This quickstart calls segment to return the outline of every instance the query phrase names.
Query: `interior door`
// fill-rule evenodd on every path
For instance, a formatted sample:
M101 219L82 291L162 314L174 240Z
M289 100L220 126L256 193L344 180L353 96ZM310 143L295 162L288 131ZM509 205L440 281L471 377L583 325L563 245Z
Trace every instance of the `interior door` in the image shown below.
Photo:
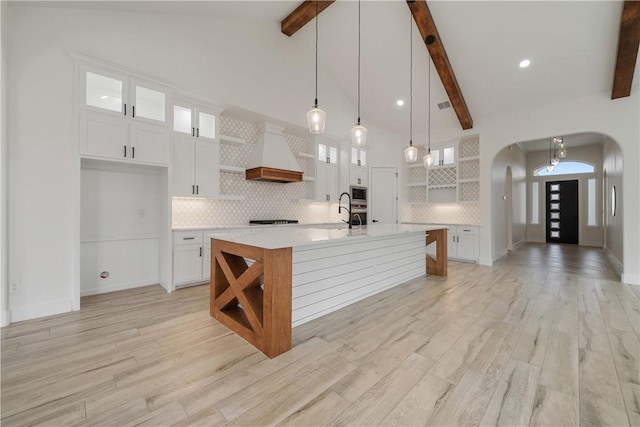
M397 224L397 206L398 202L397 197L398 186L397 185L398 177L397 168L389 167L372 167L371 172L371 185L369 191L371 195L370 204L370 208L372 223Z
M546 183L546 241L549 243L561 243L578 244L578 180L571 180L569 181L555 181Z

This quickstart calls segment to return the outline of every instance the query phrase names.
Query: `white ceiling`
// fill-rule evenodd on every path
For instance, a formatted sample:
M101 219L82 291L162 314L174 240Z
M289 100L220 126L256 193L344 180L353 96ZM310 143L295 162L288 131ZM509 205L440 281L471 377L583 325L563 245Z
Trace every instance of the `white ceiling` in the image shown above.
M471 115L475 119L517 111L611 90L622 6L620 1L429 1L429 6ZM414 133L426 132L428 88L427 73L428 55L404 0L378 1L362 1L362 119L364 124L373 123L398 133L404 137L408 136L408 101L403 108L395 105L396 98L409 99L409 26L413 25L414 55ZM151 13L208 15L213 20L237 21L242 26L256 21L273 23L273 31L279 31L281 20L297 7L300 1L279 1L70 2L65 6L127 10ZM357 1L339 0L319 15L320 73L327 73L356 105ZM432 67L432 123L433 127L460 126L452 109L439 111L436 104L448 99ZM297 42L283 36L281 42L290 44L292 49L313 49L315 32L312 22L293 36ZM530 68L520 69L518 64L523 57L531 60ZM638 85L638 66L633 84ZM322 105L322 87L318 96ZM307 57L309 52L301 52L301 57Z

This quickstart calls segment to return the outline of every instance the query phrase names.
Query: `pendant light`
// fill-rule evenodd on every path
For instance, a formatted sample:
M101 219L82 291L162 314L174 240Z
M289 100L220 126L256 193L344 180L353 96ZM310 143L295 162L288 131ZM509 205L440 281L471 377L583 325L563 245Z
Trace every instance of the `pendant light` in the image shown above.
M351 136L353 145L358 146L362 146L366 145L367 128L361 125L360 110L360 75L361 35L361 4L360 0L358 0L358 73L357 80L358 84L357 93L357 107L358 113L357 124L351 130Z
M408 164L417 161L418 155L418 149L413 146L412 142L413 126L412 122L413 116L413 69L412 58L413 54L412 41L412 31L413 27L411 22L412 18L410 14L410 137L409 146L404 150L405 160Z
M549 155L550 157L549 163L546 167L546 170L549 172L553 172L555 169L555 165L558 163L554 164L553 162L552 151L552 146L555 146L555 141L551 140L550 141ZM554 156L555 158L555 153Z
M558 153L558 157L562 159L566 158L567 154L567 152L565 144L563 140L563 137L557 137L558 142L558 146L559 150Z
M318 90L318 19L318 0L316 0L315 33L315 100L313 108L306 114L309 131L312 134L323 134L326 121L326 113L322 110L318 108L318 98L317 94Z
M430 136L431 131L430 116L431 116L430 112L431 108L430 99L431 92L430 85L430 80L431 58L429 53L428 60L428 91L429 89L428 98L428 105L427 109L428 115L428 147L427 154L423 158L424 167L428 168L432 166L433 162L433 157L430 150L430 143L431 139ZM430 35L425 38L427 45L431 45L435 40L435 36Z

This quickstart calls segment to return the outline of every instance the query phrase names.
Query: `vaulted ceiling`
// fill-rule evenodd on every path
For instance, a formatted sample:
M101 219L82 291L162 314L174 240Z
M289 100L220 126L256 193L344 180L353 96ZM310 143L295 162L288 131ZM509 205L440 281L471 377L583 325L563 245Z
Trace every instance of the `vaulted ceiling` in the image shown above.
M428 5L474 123L486 117L526 110L598 93L611 98L623 1L429 1ZM413 26L414 85L414 133L425 131L429 88L427 77L428 55L405 0L374 1L366 0L362 2L362 118L364 125L374 123L406 137L408 133L409 69L409 30ZM333 82L356 104L357 18L357 1L338 0L319 15L319 73ZM210 16L212 25L218 20L234 21L241 25L266 22L278 33L282 22L302 1L225 1L195 2L175 1L171 2L72 2L72 7L106 8L153 13L196 14ZM431 106L433 127L461 127L452 108L439 111L437 103L449 100L433 67L431 77ZM314 45L315 25L306 25L290 37L282 35L281 43L290 45L292 49L307 48L300 52L301 60L308 61ZM522 69L517 65L525 57L532 62L528 68ZM635 66L633 87L637 87L640 66ZM402 108L394 103L399 97L407 101ZM318 96L322 105L322 85ZM309 72L314 73L310 63Z

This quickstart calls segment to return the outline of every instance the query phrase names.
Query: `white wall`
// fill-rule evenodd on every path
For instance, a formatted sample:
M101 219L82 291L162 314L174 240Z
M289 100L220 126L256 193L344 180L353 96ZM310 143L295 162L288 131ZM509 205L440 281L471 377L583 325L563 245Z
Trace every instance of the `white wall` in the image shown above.
M609 138L606 138L602 148L603 166L603 171L606 171L605 193L604 197L605 207L604 212L605 235L606 247L615 258L621 263L623 259L624 249L623 241L632 239L632 235L623 232L625 211L628 212L624 207L626 203L624 197L620 197L620 194L625 194L623 186L623 170L626 168L638 168L638 165L629 161L624 169L622 153L618 145ZM615 216L612 215L611 192L614 185L617 193L616 203L617 207ZM638 191L638 183L629 182L627 186L635 187L636 195ZM636 209L634 218L636 222L640 216ZM640 260L640 256L636 255L635 261L637 264ZM630 236L624 240L624 235Z
M572 147L567 146L568 157L562 161L579 161L593 164L595 168L594 174L577 174L553 176L533 176L533 171L549 163L549 150L527 153L527 170L528 174L527 185L528 200L530 200L531 182L539 182L538 212L539 224L527 224L527 240L534 242L546 242L546 181L578 180L578 203L579 237L577 242L581 245L602 247L603 241L601 190L602 184L602 144L595 144L590 146ZM596 178L596 216L597 226L587 226L587 180L591 178ZM531 218L531 212L528 212L527 218ZM620 239L620 249L623 243Z
M526 237L526 155L518 145L512 144L500 151L494 159L491 174L491 203L494 208L491 220L493 232L492 237L492 256L495 260L507 254L507 250L525 241ZM508 196L507 168L511 169L511 200ZM508 242L508 235L507 228L511 221L511 242ZM511 203L511 209L506 205ZM510 211L511 219L507 216Z
M0 120L0 326L6 326L9 322L8 297L8 274L7 263L8 253L7 249L8 231L8 148L7 107L8 103L7 88L7 61L8 53L6 47L7 42L6 31L6 16L7 2L0 2Z
M300 60L296 38L290 38L290 44L283 44L278 22L246 26L232 22L217 22L210 17L131 13L50 7L14 2L7 7L8 16L3 16L3 30L9 30L10 80L9 178L10 182L9 217L11 224L9 272L10 282L22 284L21 294L12 294L10 307L16 318L25 319L78 309L75 290L80 279L79 257L80 167L77 150L76 84L71 51L91 56L124 69L169 83L189 95L220 105L229 105L300 126L306 126L305 115L313 98L312 80L309 76L313 69L313 52L309 51L308 63ZM322 107L329 112L326 132L340 139L347 139L355 121L355 108L320 68L319 81ZM399 139L394 134L377 129L363 118L369 129L370 164L400 164L400 154L393 149Z

